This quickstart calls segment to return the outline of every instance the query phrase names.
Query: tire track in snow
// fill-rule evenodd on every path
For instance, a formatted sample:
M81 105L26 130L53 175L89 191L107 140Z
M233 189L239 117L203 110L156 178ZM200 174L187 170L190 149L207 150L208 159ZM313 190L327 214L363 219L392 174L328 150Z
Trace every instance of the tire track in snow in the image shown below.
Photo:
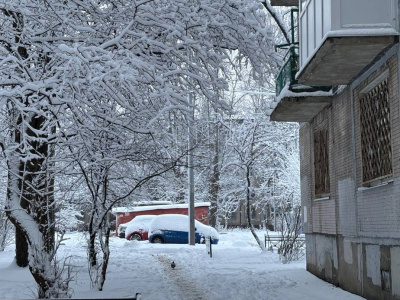
M201 287L199 288L197 283L192 277L189 270L185 270L182 266L177 264L176 268L172 270L171 264L172 260L164 255L156 255L157 260L161 263L165 274L167 275L178 290L182 298L182 299L189 300L191 299L196 300L205 300L209 299L204 295L204 292Z

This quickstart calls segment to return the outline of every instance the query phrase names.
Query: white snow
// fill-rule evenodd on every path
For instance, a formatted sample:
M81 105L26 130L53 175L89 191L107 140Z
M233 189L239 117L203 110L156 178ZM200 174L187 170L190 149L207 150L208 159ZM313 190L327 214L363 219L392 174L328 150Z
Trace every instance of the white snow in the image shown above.
M130 212L145 211L159 209L169 209L184 208L188 208L188 204L184 204L175 204L155 205L142 206L130 207L117 207L112 209L113 214L122 212ZM212 204L209 202L197 202L193 204L196 207L200 207L204 206L208 207Z
M135 296L139 291L142 300L158 300L223 299L247 300L256 299L290 299L297 300L322 299L326 300L363 299L344 291L317 278L305 270L305 262L293 262L289 264L282 264L277 253L261 252L249 230L235 230L220 234L220 241L218 245L212 245L212 258L207 254L206 245L182 245L152 244L147 241L129 241L115 237L111 237L111 256L104 291L100 292L90 288L86 260L85 239L82 233L67 233L68 240L60 247L60 258L70 256L74 271L79 271L70 286L73 290L73 298L95 299L100 298L122 298ZM25 299L34 298L36 286L28 268L19 268L12 262L14 255L14 246L8 246L4 252L0 252L0 298L15 299ZM172 271L170 264L174 260L177 267ZM258 231L259 237L263 238L264 231Z
M154 233L160 230L189 231L189 217L185 215L175 214L163 214L165 215L160 215L153 219L149 227L149 233ZM195 225L196 231L202 236L210 236L214 238L219 238L218 234L214 228L205 225L196 220L195 221Z
M270 104L270 108L266 114L271 115L273 111L279 103L283 98L296 97L329 97L333 95L332 90L331 90L327 92L323 91L305 92L294 92L290 90L289 89L289 83L287 83L283 88L279 95L275 97L274 102L273 100Z
M155 215L144 215L142 216L137 216L129 222L120 225L118 229L121 229L121 227L125 227L125 236L127 236L131 233L135 231L143 230L148 231L150 223L157 216Z
M327 32L325 39L328 37L354 36L380 36L399 35L399 32L393 28L391 24L381 23L383 24L359 24L358 26L354 24L348 26L350 27L342 26L346 29L340 30L334 30Z
M279 103L280 102L282 98L289 97L321 97L325 96L328 97L333 95L332 90L331 90L327 92L323 91L305 92L293 92L290 90L289 89L289 85L285 85L280 94L276 98L275 102Z

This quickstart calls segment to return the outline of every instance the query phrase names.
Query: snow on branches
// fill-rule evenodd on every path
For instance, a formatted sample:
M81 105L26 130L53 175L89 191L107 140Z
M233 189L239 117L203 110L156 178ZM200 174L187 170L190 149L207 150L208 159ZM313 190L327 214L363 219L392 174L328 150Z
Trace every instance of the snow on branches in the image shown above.
M60 287L67 296L68 290L58 273L49 271L56 262L55 220L54 211L56 205L56 176L82 171L96 172L128 158L138 164L145 164L148 156L164 158L169 155L172 159L181 157L180 153L165 153L162 140L169 138L166 123L170 112L179 111L185 114L188 110L187 94L193 92L216 107L226 108L217 95L219 90L228 88L225 72L234 61L228 59L228 53L236 51L239 60L248 60L259 73L276 69L279 58L273 50L273 35L265 24L266 16L259 1L253 0L170 0L112 1L0 0L0 21L2 25L0 35L0 143L8 168L8 195L6 203L8 217L16 227L18 239L30 252L29 267L39 287L39 297L60 296L52 287ZM166 161L161 161L161 172L170 167ZM147 178L134 177L137 183Z

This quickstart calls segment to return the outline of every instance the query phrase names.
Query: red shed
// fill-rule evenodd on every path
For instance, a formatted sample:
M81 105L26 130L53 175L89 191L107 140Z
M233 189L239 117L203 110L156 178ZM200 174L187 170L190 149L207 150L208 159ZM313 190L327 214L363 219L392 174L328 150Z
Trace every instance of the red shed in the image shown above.
M112 213L116 215L116 229L121 224L128 222L138 215L150 215L173 214L179 214L188 215L188 204L164 204L162 205L150 205L144 206L126 207L122 207L114 208ZM208 225L208 214L209 210L210 202L200 202L195 204L195 219L203 223L204 224Z

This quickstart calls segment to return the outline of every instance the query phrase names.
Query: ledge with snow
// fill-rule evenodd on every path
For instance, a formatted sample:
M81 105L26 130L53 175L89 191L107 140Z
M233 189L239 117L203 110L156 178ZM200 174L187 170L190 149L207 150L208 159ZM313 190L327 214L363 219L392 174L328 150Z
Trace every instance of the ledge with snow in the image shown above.
M289 90L289 83L283 89L279 95L271 105L270 118L272 121L291 122L310 122L314 116L315 116L327 106L331 104L332 91L292 92L297 88L302 89L305 87L301 85L295 85L291 86L291 90Z

